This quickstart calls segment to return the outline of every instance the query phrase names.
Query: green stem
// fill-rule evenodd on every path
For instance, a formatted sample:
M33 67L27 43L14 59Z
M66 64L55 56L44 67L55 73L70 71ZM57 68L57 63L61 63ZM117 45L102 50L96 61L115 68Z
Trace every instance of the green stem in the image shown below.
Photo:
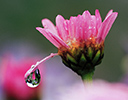
M92 79L94 73L92 71L91 73L87 73L81 76L84 83L87 84L91 84L93 80Z

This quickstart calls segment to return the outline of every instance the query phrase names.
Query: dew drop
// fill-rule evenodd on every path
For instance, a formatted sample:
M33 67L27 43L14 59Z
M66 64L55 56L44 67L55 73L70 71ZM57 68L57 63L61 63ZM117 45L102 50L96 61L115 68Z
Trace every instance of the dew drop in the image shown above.
M89 30L90 29L93 27L89 26Z
M40 74L39 69L34 70L36 71L30 73L30 75L28 75L25 79L26 84L30 87L33 88L37 87L39 85L41 77L40 78Z
M65 29L67 32L68 29L65 25Z
M71 22L71 26L72 25L75 23Z

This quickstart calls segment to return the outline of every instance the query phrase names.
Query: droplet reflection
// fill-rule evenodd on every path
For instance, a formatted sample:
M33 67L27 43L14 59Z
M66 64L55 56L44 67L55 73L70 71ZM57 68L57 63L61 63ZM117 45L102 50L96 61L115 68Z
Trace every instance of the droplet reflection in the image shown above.
M30 73L30 75L28 75L25 79L25 81L29 87L33 88L38 86L40 82L40 78L41 80L39 69L34 70L36 71Z

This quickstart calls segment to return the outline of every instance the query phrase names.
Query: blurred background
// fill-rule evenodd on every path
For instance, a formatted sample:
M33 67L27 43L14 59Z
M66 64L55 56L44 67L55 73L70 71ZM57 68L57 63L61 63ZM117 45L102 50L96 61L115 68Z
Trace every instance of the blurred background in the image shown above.
M77 16L78 14L82 14L84 10L89 10L91 14L95 14L95 9L99 9L102 19L103 20L110 9L112 9L117 12L119 13L117 18L112 27L105 41L105 55L103 60L101 64L97 66L95 71L94 78L95 79L101 79L106 80L112 82L116 82L122 80L122 76L123 78L128 72L127 66L128 59L125 58L127 58L128 50L128 27L127 29L128 23L128 17L127 19L128 13L127 14L128 6L128 1L126 0L66 0L68 1L62 0L30 0L32 1L24 0L1 0L0 3L1 4L0 9L0 57L2 60L2 55L7 53L8 52L12 53L17 56L21 56L25 58L27 56L31 57L38 56L41 58L43 58L48 55L52 52L54 53L57 52L57 48L53 45L41 34L35 29L38 25L42 27L41 21L44 17L50 19L55 25L55 19L58 14L61 14L64 18L69 19L71 15L72 16ZM50 87L48 83L49 81L55 86L56 84L56 87L63 86L63 83L68 82L80 81L80 78L69 69L62 64L61 59L60 57L55 57L49 60L50 61L45 62L46 66L45 70L46 76L44 79L46 83L44 95L45 93L51 95L48 88L52 88L52 86ZM48 98L46 94L46 96L47 100L48 100Z

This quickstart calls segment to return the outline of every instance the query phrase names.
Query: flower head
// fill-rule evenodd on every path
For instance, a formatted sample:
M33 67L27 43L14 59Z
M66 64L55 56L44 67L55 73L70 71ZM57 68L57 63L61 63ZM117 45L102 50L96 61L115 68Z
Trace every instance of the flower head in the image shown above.
M118 14L117 12L113 12L113 10L110 10L105 18L105 19L102 23L102 20L100 14L98 10L96 10L95 13L95 15L92 15L88 12L90 11L84 11L82 15L78 15L77 17L73 17L71 16L69 20L65 19L60 15L59 14L56 18L56 25L55 27L51 21L47 19L43 19L42 22L42 24L44 28L39 27L35 28L41 33L53 44L58 48L58 55L60 55L64 64L71 69L84 78L89 75L91 75L92 76L96 65L97 65L101 62L104 55L104 41L110 29ZM48 58L52 57L52 55L48 57Z
M105 40L105 38L109 31L111 27L117 16L117 12L113 12L113 10L110 10L107 15L104 21L102 23L102 20L100 14L98 10L96 10L95 13L95 15L92 15L88 12L90 11L86 11L81 15L76 16L78 17L70 17L70 18L68 21L66 18L66 20L60 15L59 14L56 18L56 28L51 21L47 19L43 19L42 22L42 26L43 24L44 28L39 27L35 28L40 32L52 43L59 49L63 47L70 48L76 47L80 45L82 45L83 42L87 42L89 40L96 43L97 44L101 44L101 42Z

